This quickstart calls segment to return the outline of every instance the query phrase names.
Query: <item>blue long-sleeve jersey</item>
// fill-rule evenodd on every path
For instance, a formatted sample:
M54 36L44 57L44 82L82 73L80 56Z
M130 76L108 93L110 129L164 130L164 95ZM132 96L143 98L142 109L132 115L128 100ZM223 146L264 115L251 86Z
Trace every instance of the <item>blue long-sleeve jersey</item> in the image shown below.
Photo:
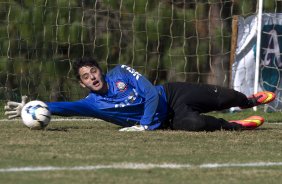
M138 124L145 126L150 130L156 129L167 119L167 102L165 92L163 86L154 86L144 77L133 69L125 65L118 65L105 75L105 80L108 85L108 92L102 95L92 92L85 98L78 101L70 102L46 102L52 114L64 116L82 116L95 117L121 126L126 127Z

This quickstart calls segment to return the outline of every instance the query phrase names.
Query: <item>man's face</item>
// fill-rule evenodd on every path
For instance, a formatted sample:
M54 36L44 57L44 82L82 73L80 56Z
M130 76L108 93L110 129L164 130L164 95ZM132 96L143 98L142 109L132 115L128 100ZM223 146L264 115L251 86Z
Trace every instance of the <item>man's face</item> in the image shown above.
M100 69L94 66L84 66L79 69L80 81L80 85L83 87L85 87L94 92L102 94L106 92L107 92L107 86L104 79Z

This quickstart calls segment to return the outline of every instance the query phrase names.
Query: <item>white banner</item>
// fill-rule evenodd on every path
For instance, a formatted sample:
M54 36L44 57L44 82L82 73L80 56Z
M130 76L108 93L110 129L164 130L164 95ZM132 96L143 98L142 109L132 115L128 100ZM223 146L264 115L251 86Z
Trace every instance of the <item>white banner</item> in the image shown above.
M259 81L259 91L264 90L275 92L277 96L276 100L271 103L267 106L267 111L271 111L282 110L282 55L282 13L275 14L263 14L262 19L262 29L260 62ZM248 96L252 95L254 91L255 66L256 48L257 26L257 16L251 16L246 18L239 17L238 24L238 35L236 52L235 61L233 65L232 73L233 81L233 88L238 91L242 92Z

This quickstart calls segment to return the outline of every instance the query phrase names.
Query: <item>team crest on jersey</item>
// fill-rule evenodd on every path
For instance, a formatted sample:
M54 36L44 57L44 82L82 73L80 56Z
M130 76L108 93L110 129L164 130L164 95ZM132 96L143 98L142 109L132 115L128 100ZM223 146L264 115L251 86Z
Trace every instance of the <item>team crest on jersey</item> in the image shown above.
M123 82L120 81L116 82L116 84L117 88L121 91L125 91L127 89L127 85Z

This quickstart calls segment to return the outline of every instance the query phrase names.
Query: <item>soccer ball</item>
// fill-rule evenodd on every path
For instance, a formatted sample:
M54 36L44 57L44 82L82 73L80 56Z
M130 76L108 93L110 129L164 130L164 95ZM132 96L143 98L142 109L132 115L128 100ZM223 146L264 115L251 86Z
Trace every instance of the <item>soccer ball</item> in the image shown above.
M26 104L22 109L21 114L22 120L25 125L31 129L42 129L46 127L50 121L51 119L51 114L49 110L47 105L44 102L36 100L35 101L31 101Z

